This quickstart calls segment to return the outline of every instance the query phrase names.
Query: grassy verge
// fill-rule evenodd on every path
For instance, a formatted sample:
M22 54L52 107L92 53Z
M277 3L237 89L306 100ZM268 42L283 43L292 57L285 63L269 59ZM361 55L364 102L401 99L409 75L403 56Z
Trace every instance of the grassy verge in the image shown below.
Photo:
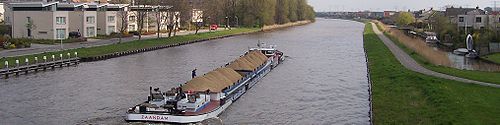
M369 62L370 75L372 83L374 120L375 124L498 124L500 121L497 117L500 112L500 99L500 89L464 83L433 77L410 71L402 66L389 50L382 42L373 31L371 25L366 25L364 36L364 44Z
M497 53L493 54L487 55L483 57L480 58L491 61L492 62L496 62L494 63L500 64L500 53Z
M416 52L402 44L397 38L391 35L386 32L384 32L385 37L386 36L394 42L414 59L421 65L426 68L434 71L450 75L468 79L485 82L497 84L500 84L500 72L488 72L482 71L468 70L464 70L443 66L441 66L435 65L431 63L426 59L422 56L420 55ZM377 25L377 27L382 27L378 25Z
M226 30L215 32L209 32L189 35L179 36L169 37L171 38L152 39L137 41L125 42L125 43L109 45L93 47L89 48L82 48L66 50L54 52L50 52L38 54L28 55L23 56L11 57L1 59L0 66L2 68L4 68L4 64L5 60L9 60L9 66L14 66L15 59L19 59L23 64L25 58L28 58L31 62L36 56L40 62L43 56L47 56L47 58L51 58L51 55L56 55L56 57L59 57L59 54L63 54L64 58L67 58L66 53L71 53L72 57L74 52L78 52L78 57L90 57L108 54L110 53L127 51L158 46L164 45L168 45L173 44L186 42L194 40L198 40L217 37L222 36L231 35L249 32L255 32L261 29L255 28L239 28L231 30Z

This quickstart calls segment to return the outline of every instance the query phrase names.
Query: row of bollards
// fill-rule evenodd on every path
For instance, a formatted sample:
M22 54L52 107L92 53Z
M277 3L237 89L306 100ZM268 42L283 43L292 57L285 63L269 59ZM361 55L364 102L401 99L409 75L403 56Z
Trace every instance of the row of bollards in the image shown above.
M15 64L11 68L8 60L5 60L4 64L4 68L0 70L0 74L5 78L9 78L9 75L13 74L17 76L22 73L27 74L30 72L37 72L40 70L46 71L44 70L50 69L61 68L65 66L77 65L79 62L78 53L74 51L74 56L71 55L71 53L67 53L67 58L65 59L63 55L64 54L59 54L59 58L56 58L56 55L50 55L51 59L48 59L46 55L42 57L43 61L39 62L38 57L33 58L34 61L30 63L30 59L25 57L24 61L24 65L21 65L19 58L15 60Z

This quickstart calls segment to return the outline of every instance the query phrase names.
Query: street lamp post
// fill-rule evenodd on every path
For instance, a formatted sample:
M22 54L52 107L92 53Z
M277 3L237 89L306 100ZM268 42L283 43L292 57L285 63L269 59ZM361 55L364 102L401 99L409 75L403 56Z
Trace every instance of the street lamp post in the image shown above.
M236 20L236 27L239 27L239 20L237 16L235 16Z
M211 17L209 17L211 16L207 17L207 21L209 28L209 32L211 32L212 28L211 27L211 23L209 21Z
M60 45L62 51L63 49L63 38L60 39Z
M230 31L231 29L229 22L230 22L230 21L228 16L226 16L227 23L226 21L226 26Z

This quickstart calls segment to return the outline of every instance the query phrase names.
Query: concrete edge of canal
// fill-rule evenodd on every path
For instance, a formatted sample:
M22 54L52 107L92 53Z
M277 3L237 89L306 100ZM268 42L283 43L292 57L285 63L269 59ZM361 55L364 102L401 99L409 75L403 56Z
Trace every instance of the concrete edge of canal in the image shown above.
M366 48L363 45L363 50L364 50L366 66L367 72L368 86L368 90L369 96L368 100L370 104L369 105L370 110L369 113L369 118L370 116L369 121L371 125L375 124L374 123L373 112L373 103L372 99L373 101L372 90L372 82L370 77L370 73L369 62ZM364 39L363 37L363 41L364 43Z

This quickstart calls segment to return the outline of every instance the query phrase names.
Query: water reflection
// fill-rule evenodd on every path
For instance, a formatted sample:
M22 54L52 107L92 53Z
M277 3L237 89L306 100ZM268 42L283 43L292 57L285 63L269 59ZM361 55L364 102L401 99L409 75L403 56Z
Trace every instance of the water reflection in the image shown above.
M391 35L397 37L402 44L411 49L415 52L422 56L428 61L433 64L456 68L459 69L486 71L495 72L500 70L500 65L492 63L479 59L475 59L465 58L464 56L456 55L450 52L447 52L435 46L431 46L427 44L424 40L416 37L412 37L408 36L400 30L392 28L386 27Z

